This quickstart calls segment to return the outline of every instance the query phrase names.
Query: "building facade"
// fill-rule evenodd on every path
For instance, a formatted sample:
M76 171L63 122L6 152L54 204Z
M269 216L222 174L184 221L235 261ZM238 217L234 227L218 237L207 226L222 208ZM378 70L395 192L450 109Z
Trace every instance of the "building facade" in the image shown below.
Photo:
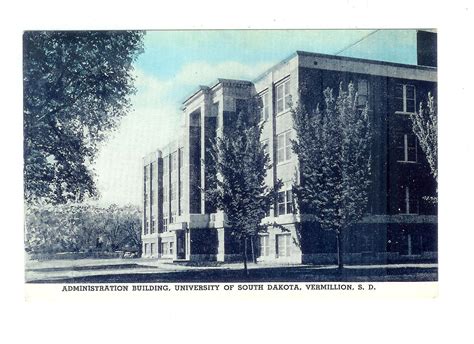
M328 55L298 51L252 81L220 79L211 86L201 86L182 103L186 123L174 142L144 158L143 169L143 256L163 259L232 261L240 258L239 244L234 242L225 223L225 214L210 207L203 196L206 185L206 165L211 161L206 149L210 139L221 136L224 128L236 119L238 113L248 107L248 101L254 97L261 98L260 120L263 124L261 140L266 146L271 159L272 168L267 171L266 184L273 185L280 179L283 183L276 203L265 221L280 224L259 237L257 250L258 260L285 263L334 263L337 259L335 234L318 228L306 228L301 233L306 236L303 246L295 225L304 222L304 214L298 214L293 201L292 186L298 173L298 159L291 149L291 139L295 137L289 103L303 103L309 110L324 102L323 90L328 87L338 90L340 83L353 83L359 95L360 106L368 105L373 132L372 163L372 188L369 204L370 213L344 236L345 262L375 262L432 261L437 259L437 208L424 196L436 196L436 183L430 172L428 164L412 130L409 116L417 110L419 102L426 99L428 92L436 94L437 70L435 66L408 65Z

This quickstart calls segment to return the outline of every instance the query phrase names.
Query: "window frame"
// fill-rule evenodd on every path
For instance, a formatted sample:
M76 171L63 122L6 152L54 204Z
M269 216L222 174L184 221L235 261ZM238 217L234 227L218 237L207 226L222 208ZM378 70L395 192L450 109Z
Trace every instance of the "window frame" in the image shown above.
M268 121L269 117L270 109L270 93L267 89L259 94L259 96L261 100L261 104L262 104L259 114L259 123L265 122Z
M289 162L293 159L293 152L292 148L291 141L293 138L293 131L294 130L290 129L288 130L283 132L277 135L276 141L277 145L276 155L277 165ZM283 139L283 147L280 147L280 137L284 138ZM283 160L280 160L280 151L283 151Z
M403 209L399 209L399 214L404 215L419 215L419 200L416 199L410 196L410 187L408 186L404 186L402 187L403 193L403 199L404 211L401 210ZM414 211L411 210L415 208L416 210Z
M277 197L276 216L291 214L295 214L295 209L293 201L292 189L290 188L291 189L282 190L278 192ZM284 211L282 214L280 211L280 207L282 206L284 207ZM280 195L283 194L283 201L280 201Z
M395 109L395 114L400 114L411 115L416 113L416 86L412 84L398 83L396 83L395 87L400 86L402 86L402 97L397 97L396 93L395 91L394 98L396 99L400 99L402 100L402 104L403 110ZM414 101L413 102L413 107L414 111L412 112L407 111L407 100L408 102L407 93L407 86L413 88L413 99L409 99Z
M290 252L291 244L291 234L289 233L283 233L279 234L276 234L275 246L275 252L276 258L286 258L291 256L291 250ZM284 238L283 241L285 245L283 246L280 245L280 238ZM284 251L281 249L284 248ZM281 253L283 252L284 254Z
M402 163L418 163L418 139L415 134L406 133L402 133L403 137L403 146L398 146L397 144L397 149L403 149L403 153L404 159L402 160L397 160L397 162ZM414 148L415 160L409 160L409 155L410 157L409 150ZM409 146L409 136L414 138L415 145L412 147Z
M290 110L289 101L290 103L292 99L291 92L291 82L290 84L291 79L289 75L288 77L279 82L275 85L275 113L278 115L282 114ZM282 101L281 110L279 108L279 103L280 99ZM281 97L279 97L279 91L281 88Z
M270 253L270 249L269 234L262 234L260 235L259 236L259 258L269 257ZM263 243L262 241L263 239Z
M367 104L368 109L370 109L370 105L369 107L370 101L370 85L368 79L362 78L357 80L357 93L358 97L356 106L357 106L358 109L364 109ZM365 83L366 89L366 93L364 94L360 94L360 90L361 86L364 82ZM364 104L360 103L360 98L359 97L363 97L367 100L363 103Z

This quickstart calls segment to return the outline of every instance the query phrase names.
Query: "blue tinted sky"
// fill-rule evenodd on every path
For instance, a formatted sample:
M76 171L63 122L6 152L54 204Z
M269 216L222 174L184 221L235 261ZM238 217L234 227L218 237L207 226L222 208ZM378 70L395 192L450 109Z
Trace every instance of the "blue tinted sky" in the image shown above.
M207 85L219 78L231 78L252 80L267 69L298 50L330 54L334 54L347 47L340 55L411 64L416 64L416 30L320 30L218 30L214 31L148 31L145 37L145 51L138 59L135 64L137 94L132 97L133 109L127 117L122 120L120 126L102 146L95 165L99 190L102 195L101 203L139 204L141 197L141 189L142 157L164 145L175 137L182 121L181 102L199 85ZM350 46L365 37L367 37L354 46Z

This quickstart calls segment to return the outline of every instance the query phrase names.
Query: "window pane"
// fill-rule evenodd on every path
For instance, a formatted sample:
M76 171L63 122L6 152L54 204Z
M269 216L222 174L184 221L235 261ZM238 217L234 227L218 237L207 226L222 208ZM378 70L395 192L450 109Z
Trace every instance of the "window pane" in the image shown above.
M406 112L414 113L415 111L415 101L414 99L412 100L407 99L406 106Z
M284 149L279 149L277 153L277 162L279 163L285 161L284 153L285 153Z
M416 152L416 148L410 148L410 146L407 150L407 160L412 162L416 162L417 160Z
M415 97L415 87L412 85L406 85L406 98L409 99L414 99Z
M284 110L283 105L283 99L278 99L277 102L277 113L279 113L283 111Z
M288 95L290 92L290 82L289 80L285 82L284 85L284 91L285 95Z
M285 203L282 203L278 205L278 215L284 215L286 213L285 210Z

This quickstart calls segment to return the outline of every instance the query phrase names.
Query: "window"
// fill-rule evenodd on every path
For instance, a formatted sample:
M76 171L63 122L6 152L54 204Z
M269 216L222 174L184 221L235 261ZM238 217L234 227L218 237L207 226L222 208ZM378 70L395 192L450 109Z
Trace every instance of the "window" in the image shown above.
M397 139L397 162L417 162L417 137L413 134L398 134Z
M168 247L169 249L168 243L166 243L162 242L161 245L161 251L162 255L168 255L169 253Z
M289 110L291 101L290 88L290 79L287 79L287 80L280 84L276 86L276 103L277 113L280 113Z
M269 116L269 92L265 92L264 94L260 96L261 102L260 117L260 121L262 122L268 120Z
M413 197L412 193L413 193L408 186L403 186L405 187L401 187L399 201L399 205L398 209L400 214L418 214L419 209L418 208L418 200Z
M365 79L359 79L358 82L357 92L358 96L357 101L357 107L361 108L365 108L366 104L368 104L369 98L369 88L368 81Z
M148 234L149 230L149 221L147 220L146 219L145 224L144 234Z
M290 214L293 213L293 206L292 191L290 190L285 190L287 191L282 191L278 193L278 201L277 212L277 216L286 214Z
M152 216L151 223L150 233L153 234L155 231L155 222L156 224L155 218L156 217Z
M259 238L259 249L260 257L264 257L269 256L269 235L261 235Z
M166 232L168 229L168 218L166 217L167 218L163 218L163 232Z
M148 244L145 243L144 246L144 255L147 255L148 253Z
M290 241L291 235L289 234L279 234L281 235L276 235L276 254L277 258L282 257L286 257L290 256Z
M292 157L291 138L292 140L292 131L290 130L277 136L277 163L281 163L290 160Z
M411 85L403 84L397 84L395 87L395 111L401 113L414 113L415 111L416 103L415 86Z
M174 242L169 242L169 254L172 255L174 254Z
M151 255L153 256L155 252L154 243L150 243L150 255Z

